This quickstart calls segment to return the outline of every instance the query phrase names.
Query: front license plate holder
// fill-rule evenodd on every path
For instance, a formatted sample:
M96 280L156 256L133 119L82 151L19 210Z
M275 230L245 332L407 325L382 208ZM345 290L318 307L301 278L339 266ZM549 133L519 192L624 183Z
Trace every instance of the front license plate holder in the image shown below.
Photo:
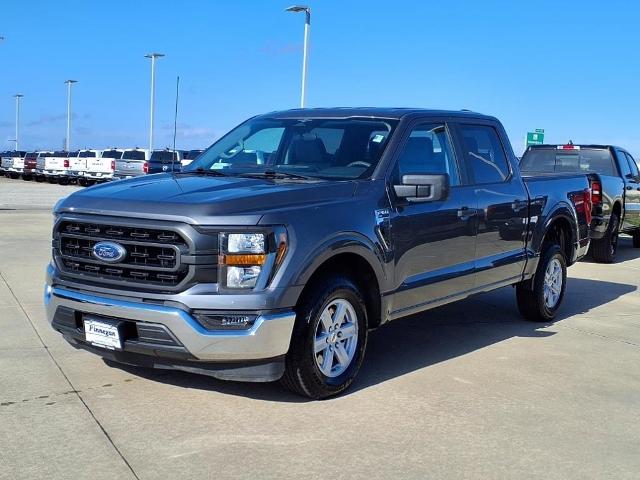
M122 350L122 322L114 320L84 316L83 321L85 336L85 340L89 343L95 346L111 350Z

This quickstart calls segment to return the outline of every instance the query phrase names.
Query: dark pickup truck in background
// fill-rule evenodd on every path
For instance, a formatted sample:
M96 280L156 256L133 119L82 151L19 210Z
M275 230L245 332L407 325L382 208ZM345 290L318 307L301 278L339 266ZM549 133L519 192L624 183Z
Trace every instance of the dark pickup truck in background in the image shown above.
M571 143L564 145L551 145L529 146L520 163L521 171L527 174L547 173L551 174L582 173L591 176L593 193L592 200L594 209L591 227L591 254L595 260L604 263L612 263L615 259L618 242L618 233L623 232L633 236L633 247L640 248L640 173L635 159L625 150L619 147L608 145L575 145Z
M369 108L365 109L309 109L275 112L252 118L225 135L180 172L158 174L101 185L72 194L54 207L53 258L48 268L45 300L49 322L73 345L121 363L183 370L233 380L270 381L280 379L287 388L311 398L324 398L345 390L355 378L364 356L369 330L386 322L493 289L514 284L520 312L531 321L553 320L566 290L566 268L587 253L592 209L589 180L582 174L523 177L503 127L496 118L469 112Z

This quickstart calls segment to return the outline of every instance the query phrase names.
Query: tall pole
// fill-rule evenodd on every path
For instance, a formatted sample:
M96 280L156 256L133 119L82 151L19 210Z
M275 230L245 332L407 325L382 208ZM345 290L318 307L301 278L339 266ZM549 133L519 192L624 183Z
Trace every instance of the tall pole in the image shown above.
M150 92L150 119L149 142L149 154L151 154L153 147L154 124L155 96L155 65L156 59L164 56L163 54L157 53L151 53L144 56L151 59L151 85Z
M302 77L301 94L300 107L304 109L306 102L307 80L308 50L309 46L309 39L311 19L311 9L307 6L297 5L286 8L286 11L296 13L305 12L305 18L304 39L303 54Z
M303 62L301 94L301 108L304 108L306 103L306 89L307 75L308 53L308 41L310 30L310 26L311 16L310 9L307 9L305 13L306 13L304 33Z
M20 110L20 99L25 95L21 94L15 94L14 96L16 100L16 108L15 131L15 150L18 151L19 149L19 132Z
M70 147L71 143L70 139L71 125L71 88L73 83L77 83L77 80L67 80L63 83L67 83L67 126L65 148L66 151L70 151Z

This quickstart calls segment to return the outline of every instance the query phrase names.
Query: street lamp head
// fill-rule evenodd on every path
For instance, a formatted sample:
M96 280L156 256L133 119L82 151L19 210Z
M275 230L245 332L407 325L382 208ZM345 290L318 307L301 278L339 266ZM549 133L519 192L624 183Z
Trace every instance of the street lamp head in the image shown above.
M64 82L66 84L71 84L76 83L79 81L75 80L69 79Z
M304 12L310 14L311 10L310 7L302 5L294 5L287 8L286 7L286 11L295 13Z
M15 94L14 97L17 98L21 98L25 96L22 94Z
M150 53L145 55L145 58L158 58L166 56L164 55L166 54L158 53Z

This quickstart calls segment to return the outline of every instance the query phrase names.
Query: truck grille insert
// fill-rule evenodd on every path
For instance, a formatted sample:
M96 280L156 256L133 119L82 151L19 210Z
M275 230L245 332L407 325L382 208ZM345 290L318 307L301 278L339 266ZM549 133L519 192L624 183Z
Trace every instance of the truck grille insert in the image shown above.
M55 255L59 267L64 273L99 283L118 283L125 282L142 286L175 287L185 280L189 274L189 266L181 263L181 253L188 253L188 244L180 234L174 231L126 226L64 221L57 226L56 232ZM118 244L126 250L126 255L117 262L106 262L94 254L94 246L100 242L110 242Z

